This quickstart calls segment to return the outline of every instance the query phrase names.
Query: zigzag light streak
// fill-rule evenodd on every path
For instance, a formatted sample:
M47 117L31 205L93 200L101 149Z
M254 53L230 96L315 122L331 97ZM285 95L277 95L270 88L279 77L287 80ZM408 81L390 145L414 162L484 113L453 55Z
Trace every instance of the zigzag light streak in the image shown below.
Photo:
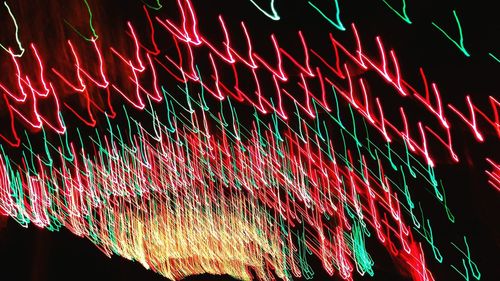
M428 82L423 69L419 69L425 95L404 80L394 50L387 51L379 36L376 40L379 58L368 55L354 24L351 25L357 50L351 52L330 33L329 39L336 60L331 62L311 47L302 31L298 31L298 43L304 55L302 62L280 45L276 35L270 36L276 59L275 65L253 50L251 33L242 21L240 30L248 49L244 53L234 49L223 16L217 18L225 41L218 45L200 32L194 7L191 2L178 0L180 24L159 16L152 18L144 5L144 14L150 29L145 41L130 21L123 35L132 46L128 51L120 45L107 46L97 34L99 23L93 21L91 9L86 0L92 37L86 37L68 22L87 42L65 41L66 66L48 65L40 46L33 42L21 56L7 49L9 77L0 83L4 96L3 106L10 118L10 136L0 135L10 146L22 148L23 158L11 159L3 146L0 161L0 209L23 225L30 223L52 230L64 227L91 240L108 256L114 253L133 260L173 280L197 273L227 274L247 280L252 278L252 270L259 279L268 280L273 274L283 279L313 275L307 257L309 251L321 261L327 273L351 280L355 273L373 275L375 261L368 252L364 241L373 235L413 280L433 280L421 245L428 246L439 264L445 259L435 242L430 222L421 209L419 219L409 186L412 178L427 183L424 189L437 199L451 222L455 220L446 203L445 191L434 173L435 157L429 147L428 135L441 143L453 160L458 161L448 112L453 112L480 143L487 135L478 127L478 118L493 127L500 138L499 101L490 95L491 115L478 108L467 95L468 116L451 104L444 106L437 84ZM372 70L394 91L404 98L414 98L440 126L439 131L428 124L408 122L407 110L401 106L399 122L389 122L382 97L372 97L367 79L354 75ZM105 116L109 123L107 132L83 137L78 130L79 144L67 141L70 129L65 122L68 110L88 127L97 127L99 117ZM28 133L24 139L16 127L15 119L43 133L44 153L33 148ZM149 122L140 122L112 106L117 97L149 117ZM234 101L251 104L256 110L251 125L237 121L241 116L233 106ZM479 280L481 275L471 256L465 237L466 252L451 242L467 261L473 276ZM175 48L174 52L162 52L157 37L167 37ZM238 78L249 73L255 82L255 89L248 90ZM67 138L58 145L48 140L45 132L54 132ZM124 116L129 126L111 126L115 116ZM166 75L182 84L165 86L161 77ZM221 109L210 108L205 99L220 101ZM200 71L198 63L207 63L213 72ZM410 133L412 126L418 129L420 141L415 140ZM221 69L232 69L233 77L223 76ZM293 72L300 74L297 84L288 76ZM70 101L75 95L81 100L76 106ZM494 184L497 172L487 172ZM379 135L370 139L368 133L374 129ZM189 89L196 85L200 88L195 94ZM272 83L263 83L263 76L271 79ZM362 122L366 131L358 130ZM291 103L297 111L288 110Z
M360 168L356 168L351 151L336 152L326 130L322 129L310 136L315 128L302 121L303 133L294 132L290 127L282 139L272 124L267 125L257 119L252 131L241 130L237 120L226 124L223 111L217 113L205 106L203 100L196 100L184 93L194 107L168 117L170 125L162 125L153 109L145 109L153 119L154 129L149 133L135 120L137 135L123 136L119 128L108 127L108 136L93 138L95 153L90 153L83 147L77 151L72 144L62 142L58 147L48 144L45 158L33 153L30 147L26 147L31 156L22 160L23 165L16 165L3 154L3 185L12 187L3 192L1 209L24 225L30 221L41 227L56 229L62 225L78 235L87 237L108 255L113 252L138 261L172 279L202 272L201 268L212 273L229 273L241 279L250 279L247 269L252 268L260 279L266 279L272 267L279 278L310 275L304 251L290 256L292 249L310 249L323 261L325 269L332 275L336 269L345 278L350 279L355 268L362 274L373 274L371 266L373 262L363 245L363 233L376 232L379 240L393 254L405 261L416 280L431 278L424 270L423 254L411 236L409 226L403 223L401 210L411 215L414 225L429 243L439 259L443 257L434 244L430 227L420 223L410 208L402 206L391 187L396 189L411 202L408 186L401 187L385 174L379 156L388 157L390 166L400 165L401 172L425 178L426 166L415 162L410 166L404 166L406 159L393 152L386 155L372 143L372 148L363 148L369 155L374 154L375 168L370 170L364 156L360 153ZM195 251L187 249L189 241L197 241L213 237L216 246L241 245L239 249L227 248L227 255L207 255L221 250L210 246ZM242 245L227 239L227 232L237 232L233 225L239 229L259 229L262 236L238 237L249 244ZM179 220L178 210L198 212L198 216L182 216L184 224L198 226L195 230L165 224L172 216ZM205 126L197 127L199 115L207 125L207 113L222 133L210 133ZM347 129L347 124L330 116L354 142L362 143L356 137L362 133ZM230 221L226 227L204 230L201 226L224 224L220 221ZM173 237L185 244L162 248ZM172 253L189 253L190 259L178 260ZM53 154L59 155L61 168L54 170L56 160ZM302 231L294 229L301 224L308 225ZM436 182L431 172L428 183ZM443 199L443 194L436 190L437 197ZM215 135L222 135L222 140L215 140ZM158 227L151 228L151 219ZM393 235L400 243L391 241ZM250 244L261 246L245 248ZM327 158L320 156L327 151ZM203 213L215 209L214 213Z
M182 44L188 52L188 56L183 58L180 52L179 63L166 54L166 59L175 70L170 69L156 57L157 53L143 47L143 43L139 42L132 24L128 23L128 33L135 46L135 58L128 58L111 46L110 52L122 61L129 72L128 76L136 93L129 95L114 82L109 82L106 73L102 50L94 40L92 48L98 58L97 77L90 75L88 70L82 68L78 52L68 40L68 45L74 58L77 83L73 83L58 70L52 67L52 72L73 92L84 94L91 120L83 122L94 125L91 109L102 111L88 93L91 86L100 88L121 96L126 102L139 109L144 108L143 93L157 101L161 100L157 77L158 68L162 68L182 83L186 79L195 82L200 82L194 66L195 60L193 48L207 47L210 53L207 59L212 64L213 72L202 85L217 99L223 99L227 96L233 96L239 101L249 102L262 112L277 111L283 117L287 116L281 106L287 98L291 103L298 103L303 111L311 117L316 118L310 103L313 99L323 104L326 109L330 107L326 99L325 82L331 85L357 110L365 115L368 121L390 142L392 133L407 142L412 151L425 157L429 165L433 165L432 154L427 146L428 138L426 131L444 146L455 161L459 159L453 148L453 138L450 125L437 84L433 83L429 84L423 70L419 69L426 95L420 93L411 85L402 78L399 64L394 51L387 53L379 37L375 38L380 52L380 63L364 54L356 28L352 25L358 48L355 52L350 52L330 34L330 38L336 57L335 66L328 64L326 60L312 49L308 49L303 36L299 34L306 58L305 66L300 63L279 46L276 37L270 37L276 52L277 66L273 67L252 50L251 40L243 23L243 30L248 42L249 59L245 59L231 47L230 40L223 19L218 17L226 39L224 51L217 50L212 43L200 35L196 28L196 17L189 1L183 4L179 1L180 8L184 16L182 24L184 30L167 20L156 19L158 24L171 35L177 47ZM30 64L38 65L37 76L31 78L24 74L18 61L12 53L12 70L16 73L15 88L9 88L0 82L0 87L7 95L5 99L12 117L16 116L35 129L40 129L43 124L62 134L65 130L58 115L63 96L51 86L55 81L47 80L43 60L37 51L36 45L31 44L32 54L35 61L30 60ZM387 120L379 98L369 100L370 93L366 92L366 81L361 78L357 81L361 87L355 90L351 75L353 70L340 63L339 49L353 62L359 66L361 71L374 70L403 97L413 96L436 118L445 134L438 132L429 125L417 123L421 141L411 138L404 108L401 111L404 128L400 129ZM478 141L484 141L475 118L480 117L494 128L500 138L500 117L498 111L500 102L490 95L492 117L467 100L470 118L450 104L448 106L470 129ZM218 71L222 66L217 65L214 56L231 67L237 62L248 67L255 79L257 89L256 98L238 87L238 75L234 67L236 83L232 89L222 81ZM297 95L279 85L288 81L283 65L282 55L288 58L304 79L296 85L304 91L305 106L297 99ZM274 107L272 102L264 97L257 72L259 68L271 75L275 82L278 105ZM57 109L55 116L44 116L39 112L38 104L51 96ZM142 77L152 76L154 88L149 91L143 86ZM309 60L309 52L315 55L323 65L311 67ZM16 132L12 129L13 141L2 135L0 137L13 145L20 145ZM322 94L314 94L308 86L314 83L320 83ZM334 76L326 75L319 69L326 67ZM154 27L151 26L151 37L154 47ZM348 84L346 89L341 82L336 82L339 78ZM42 89L34 87L34 81L38 81ZM70 105L65 104L72 112L77 113ZM368 106L373 103L377 106L374 110ZM213 82L214 86L210 87L208 82ZM27 109L30 116L23 113ZM393 71L388 70L391 63ZM19 104L19 108L10 103ZM184 5L189 8L186 12Z
M96 143L99 157L89 158L86 149L75 150L74 145L70 144L66 153L59 146L61 169L48 168L40 156L24 159L22 165L16 165L3 154L1 171L2 185L11 187L2 191L1 207L7 215L16 218L22 225L31 222L41 227L54 229L62 225L78 235L87 237L108 255L112 252L138 261L172 279L202 272L227 273L242 279L250 279L246 267L254 270L260 279L267 280L272 268L279 278L300 277L308 272L304 248L308 248L323 261L325 269L332 275L336 269L344 279L350 279L355 268L362 274L373 274L371 258L364 247L364 237L370 226L376 232L381 242L392 249L407 265L408 270L423 280L429 278L421 250L413 240L408 227L403 221L397 196L393 195L387 178L382 171L381 180L368 173L366 162L360 176L352 167L337 164L335 160L323 159L306 134L309 143L304 148L298 137L289 134L281 141L275 138L274 132L264 133L264 143L254 129L246 142L230 137L231 131L224 132L222 141L216 141L214 136L204 128L174 126L172 132L159 123L154 138L147 138L145 132L130 138L135 140L136 149L129 147L113 134ZM307 228L293 230L297 225L306 224ZM400 242L391 241L393 234Z

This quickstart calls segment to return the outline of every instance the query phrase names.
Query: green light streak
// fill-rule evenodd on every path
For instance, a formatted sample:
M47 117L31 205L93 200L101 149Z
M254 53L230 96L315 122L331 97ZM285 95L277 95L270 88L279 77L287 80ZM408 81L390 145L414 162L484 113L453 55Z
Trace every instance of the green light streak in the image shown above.
M261 8L254 0L250 0L251 3L256 7L265 15L271 19L276 21L280 20L280 17L277 12L275 8L275 3L274 5L275 0L271 0L270 5L271 9L271 13L268 12Z
M500 59L498 58L494 55L492 54L494 53L488 53L489 56L493 58L496 62L500 63Z
M160 0L156 0L155 4L157 5L155 6L154 6L145 2L146 1L142 0L140 1L145 4L148 8L155 10L159 10L163 7L160 2Z
M71 24L65 19L62 20L74 31L81 37L87 41L94 41L98 39L99 37L93 25L93 15L90 6L87 1L88 0L83 0L87 9L89 16L89 25L92 35L90 38L84 35L79 31L78 31L76 27L75 27Z
M442 32L444 35L462 51L466 57L470 57L470 55L465 48L464 43L463 44L464 39L460 22L458 18L455 10L453 10L453 14L458 27L459 35L460 39L458 44L457 41L451 38L451 36L435 23L433 22L432 21L432 25Z
M407 23L409 24L413 24L412 23L407 14L406 7L406 0L402 0L402 13L397 10L390 5L386 0L382 0L392 11Z
M472 275L476 280L480 280L481 276L481 274L475 262L472 261L469 246L466 238L464 235L464 241L466 248L466 253L455 244L452 241L451 244L458 250L459 250L462 254L467 256L467 261L468 265L471 270ZM465 270L465 273L463 273L457 269L454 265L450 265L453 269L459 273L466 281L470 280L469 275L468 266L467 268L465 259L462 259L462 264Z
M343 31L345 31L346 30L342 23L340 19L340 10L338 2L338 0L334 0L335 4L336 12L336 17L335 21L331 19L322 11L316 6L311 2L309 0L308 3L313 8L322 16L335 27L340 30Z

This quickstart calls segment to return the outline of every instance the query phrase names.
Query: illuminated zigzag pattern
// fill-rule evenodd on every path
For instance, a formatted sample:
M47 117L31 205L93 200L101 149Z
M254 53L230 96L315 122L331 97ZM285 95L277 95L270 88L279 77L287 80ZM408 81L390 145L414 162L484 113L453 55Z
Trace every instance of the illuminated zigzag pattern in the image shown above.
M77 235L86 237L108 256L114 253L133 260L171 279L202 273L227 274L245 280L252 279L252 270L259 279L304 277L311 278L313 273L307 257L311 253L319 259L327 273L350 281L358 275L373 275L376 259L366 250L366 239L376 239L397 262L403 272L416 280L434 280L427 266L430 259L443 263L443 253L434 242L433 230L420 205L411 195L416 184L436 198L451 223L456 220L446 204L445 189L433 170L437 157L428 145L430 139L441 144L450 159L458 163L461 156L455 153L453 128L464 125L480 143L487 137L478 124L478 118L500 137L499 100L490 95L488 109L480 108L467 96L468 115L444 102L436 83L430 83L423 69L419 68L423 91L405 81L395 51L386 49L380 37L375 37L378 56L368 56L355 24L350 25L356 50L350 50L332 34L319 39L328 43L332 52L328 55L309 47L308 34L297 31L297 44L302 54L298 59L273 35L270 39L275 60L271 62L254 51L251 33L243 22L238 28L226 25L223 15L217 19L224 41L217 44L200 33L195 6L188 0L177 0L179 21L150 14L162 11L162 3L143 6L142 16L149 29L143 33L130 21L117 44L99 33L100 23L93 21L92 1L83 1L89 15L90 37L79 31L82 24L65 23L82 38L65 40L61 65L48 64L44 47L35 43L23 47L18 34L19 22L12 7L5 3L16 29L17 51L2 44L7 61L2 65L11 75L0 79L3 100L0 105L10 126L0 134L3 143L0 161L0 210L26 227L30 223L53 231L65 227ZM371 71L402 98L416 101L440 126L409 121L406 107L400 106L398 120L390 122L383 97L375 97L362 74ZM479 280L481 275L472 258L464 235L466 250L452 243L462 256L466 273ZM41 149L35 148L28 133L23 136L19 129L19 123L42 134ZM75 117L96 131L89 136L64 121ZM275 20L280 19L272 0L270 12L251 1L262 13ZM493 186L498 189L498 164L488 159L495 171L488 172ZM255 112L250 118L236 108L242 104L251 104ZM7 147L20 147L22 156L18 159L11 156ZM240 39L247 48L239 52L230 41ZM462 120L462 125L449 123L450 113ZM164 40L176 48L163 51ZM425 257L424 246L432 251L433 258ZM141 112L141 117L134 120L132 110ZM116 99L125 103L121 109L116 106ZM337 13L336 27L343 26ZM127 121L116 126L115 118ZM314 3L309 4L324 15ZM451 265L463 277L462 271Z

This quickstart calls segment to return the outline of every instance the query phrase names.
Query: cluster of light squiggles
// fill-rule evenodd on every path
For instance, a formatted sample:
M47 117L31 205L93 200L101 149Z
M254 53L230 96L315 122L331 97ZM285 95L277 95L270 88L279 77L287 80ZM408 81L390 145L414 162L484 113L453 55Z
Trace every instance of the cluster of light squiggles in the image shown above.
M371 57L366 53L355 25L351 25L356 50L349 50L331 34L323 39L331 45L331 54L326 55L308 47L307 34L298 31L297 41L304 55L299 58L290 54L274 34L270 39L276 59L272 63L253 51L252 38L245 23L229 32L222 15L218 20L224 40L221 44L213 43L199 32L195 9L189 0L177 0L180 21L151 16L144 6L144 16L149 24L149 42L141 41L131 21L124 34L133 46L134 54L130 56L112 46L102 46L94 36L87 43L88 49L78 49L72 41L67 40L68 69L46 68L43 56L33 43L22 52L9 48L11 77L0 82L0 86L11 129L9 135L0 135L4 145L0 159L0 209L23 225L30 223L53 230L65 227L77 235L86 237L107 255L114 253L137 261L171 279L199 273L227 274L249 280L253 272L259 279L268 280L273 274L284 279L313 275L307 256L313 254L320 260L328 274L337 274L347 280L355 278L355 273L373 275L375 261L365 247L365 238L377 239L413 280L434 280L422 247L429 246L438 262L446 260L435 243L430 223L411 196L411 181L415 179L436 198L451 222L455 219L446 204L445 190L434 174L435 159L428 145L428 137L438 141L448 152L450 159L458 162L460 157L454 150L453 127L465 125L479 142L484 141L485 135L478 126L478 117L500 137L499 100L489 96L490 109L480 109L468 96L465 102L468 114L450 104L444 105L436 83L429 83L423 69L418 69L423 85L415 86L405 81L394 50L387 50L379 37L375 38L379 54ZM415 100L435 118L440 127L411 122L404 107L399 108L400 120L389 122L381 97L372 98L367 81L358 74L372 70L401 97ZM90 136L78 134L79 141L69 141L64 116L68 111L91 127L97 127L96 112L101 112L109 122ZM462 264L449 264L465 278L481 276L464 237L464 247L453 244L462 258ZM23 141L15 120L42 131L44 152L36 152L29 141ZM235 103L250 103L255 111L248 126L242 126ZM175 46L175 53L164 52L154 38L169 37ZM229 34L239 34L247 44L244 52L233 48ZM494 170L487 172L494 187L499 189L498 164L488 158ZM79 108L68 103L60 92L74 92L82 101ZM141 110L151 122L147 124L129 115L128 106ZM251 91L239 83L242 70L251 75L254 83ZM8 157L7 146L21 147L23 155L20 161ZM212 71L205 74L197 68L198 61L208 61ZM178 85L163 85L160 75L168 75L178 81ZM122 68L121 79L112 80L110 66ZM115 110L111 102L120 96L126 106ZM120 113L127 124L112 125L112 119ZM36 65L36 76L24 72L24 65ZM50 131L60 134L60 144L45 135ZM372 127L379 133L380 142L368 137ZM299 74L296 86L289 77L290 72ZM449 114L454 114L461 123L450 124ZM91 53L95 61L80 58L84 52ZM217 100L221 107L208 106L208 99ZM274 87L261 83L264 75ZM95 90L107 94L95 99ZM402 153L390 146L405 147ZM284 109L292 103L296 111ZM118 61L109 65L110 56ZM54 110L43 110L49 103ZM204 49L208 56L198 55ZM235 75L228 78L227 69Z

